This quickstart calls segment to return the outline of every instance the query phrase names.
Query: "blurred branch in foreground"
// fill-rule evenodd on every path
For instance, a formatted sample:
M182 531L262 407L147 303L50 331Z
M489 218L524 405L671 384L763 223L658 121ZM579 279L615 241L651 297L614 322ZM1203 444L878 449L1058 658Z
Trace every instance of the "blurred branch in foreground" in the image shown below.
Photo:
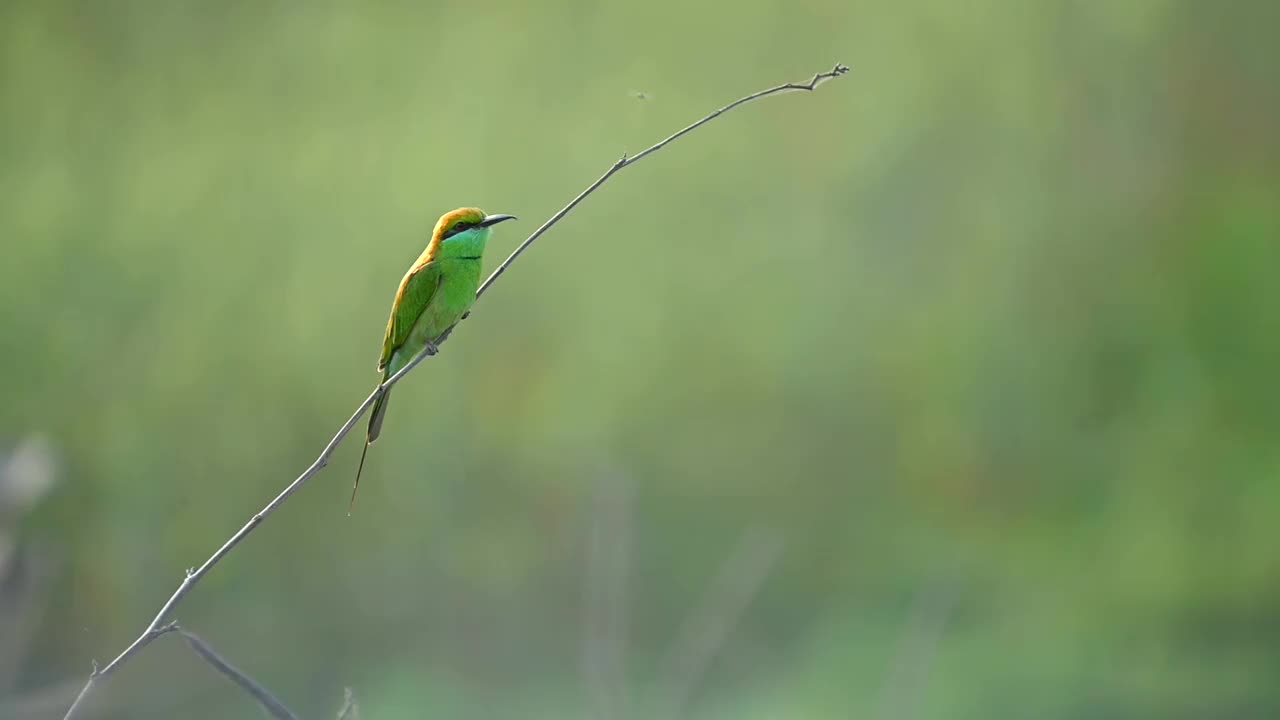
M0 716L20 720L30 717L48 717L72 698L76 688L60 683L20 696L11 696L18 689L19 669L28 658L33 635L40 626L49 603L45 598L61 559L59 552L34 538L22 536L22 524L60 482L61 465L59 451L49 439L41 434L32 434L0 452L0 628L4 629L0 643Z
M337 716L337 720L360 720L360 715L359 706L355 699L354 694L351 688L344 689L344 702Z
M753 531L745 534L734 552L725 562L707 590L700 604L689 614L676 636L661 665L660 680L665 708L660 717L677 718L682 716L718 653L770 574L783 549L783 539L775 534L762 531Z
M604 719L627 716L628 704L625 664L629 610L627 604L632 540L633 488L627 477L619 472L606 472L598 479L590 508L590 532L587 547L584 588L582 672L594 718Z
M948 583L936 583L919 591L915 600L906 626L903 630L893 662L883 687L878 716L881 720L908 720L915 716L926 688L939 643L950 619L955 603L955 589Z
M161 608L146 629L123 651L104 667L94 669L81 691L64 716L64 720L72 719L98 683L102 682L135 654L164 632L165 624L175 607L214 566L307 481L327 465L333 452L373 403L391 387L427 357L433 354L452 332L451 326L433 344L429 344L403 368L378 386L346 421L312 464L262 509L255 514L199 567L190 569L177 589ZM817 73L809 81L802 83L786 83L745 96L713 112L631 157L624 155L616 161L596 180L531 234L494 270L477 291L478 299L530 245L617 172L664 147L676 139L704 125L724 113L748 102L774 94L790 91L813 91L823 81L841 76L849 71L849 67L837 63L831 70Z
M59 456L51 442L44 435L32 435L19 439L11 449L0 450L0 628L8 629L0 635L0 699L17 690L20 670L29 655L33 636L39 627L48 604L44 597L59 564L59 553L45 543L20 532L24 522L57 485L60 468Z

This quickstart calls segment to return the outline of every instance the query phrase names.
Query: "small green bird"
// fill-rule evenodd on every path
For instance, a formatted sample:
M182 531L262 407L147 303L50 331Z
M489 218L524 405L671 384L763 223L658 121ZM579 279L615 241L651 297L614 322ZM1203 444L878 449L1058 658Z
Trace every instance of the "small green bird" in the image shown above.
M460 208L444 214L436 224L429 244L402 279L393 302L377 370L382 373L384 382L429 345L434 353L434 341L465 314L473 304L480 281L482 256L493 225L516 218L510 214L487 215L478 208ZM368 447L379 437L390 394L389 390L376 400L372 408L365 442L348 510L352 509Z

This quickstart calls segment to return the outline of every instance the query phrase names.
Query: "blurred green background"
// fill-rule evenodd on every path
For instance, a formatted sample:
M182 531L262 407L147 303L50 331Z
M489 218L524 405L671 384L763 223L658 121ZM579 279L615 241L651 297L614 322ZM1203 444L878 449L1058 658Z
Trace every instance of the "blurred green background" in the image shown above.
M609 165L735 97L845 62L853 72L811 94L777 96L740 109L617 176L520 258L436 357L401 384L351 518L345 506L360 447L356 440L203 581L174 615L306 717L332 717L351 686L366 718L1255 718L1280 716L1280 289L1280 97L1277 2L914 2L749 0L729 6L658 2L621 4L5 2L0 17L0 499L0 717L60 717L91 665L112 658L144 627L179 580L306 466L376 381L375 362L394 288L442 211L470 204L522 218L495 231L488 268ZM171 637L156 641L91 698L85 718L258 717L248 699Z

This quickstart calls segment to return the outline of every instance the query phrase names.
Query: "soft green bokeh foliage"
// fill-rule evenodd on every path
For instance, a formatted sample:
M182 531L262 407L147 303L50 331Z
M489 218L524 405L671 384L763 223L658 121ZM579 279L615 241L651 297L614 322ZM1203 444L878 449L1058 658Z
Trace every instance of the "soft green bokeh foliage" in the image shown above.
M593 717L598 699L581 667L588 540L601 478L626 478L631 522L603 529L627 547L625 670L634 716L662 707L664 653L746 531L776 532L785 549L691 697L690 714L710 718L952 718L1276 717L1280 708L1280 289L1280 91L1276 2L913 2L751 0L725 4L7 2L0 14L0 434L46 433L64 460L58 491L21 525L22 537L58 558L12 697L81 678L135 637L179 580L306 465L368 391L394 287L442 211L466 204L521 216L495 230L488 267L607 167L722 103L845 61L853 72L810 95L777 96L734 112L619 175L534 246L479 304L442 351L398 387L384 435L371 454L355 516L344 516L358 441L229 556L180 608L176 616L308 717L330 717L353 685L367 719ZM92 700L100 718L249 718L256 710L172 638L148 648Z

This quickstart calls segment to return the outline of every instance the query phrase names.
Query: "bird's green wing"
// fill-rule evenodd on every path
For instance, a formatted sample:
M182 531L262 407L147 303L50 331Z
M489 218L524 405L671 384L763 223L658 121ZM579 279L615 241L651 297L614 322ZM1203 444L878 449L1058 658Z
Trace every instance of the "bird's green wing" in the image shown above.
M390 315L377 370L382 372L389 362L394 351L406 342L412 328L438 291L444 277L437 263L429 261L410 271L402 280L396 295Z

